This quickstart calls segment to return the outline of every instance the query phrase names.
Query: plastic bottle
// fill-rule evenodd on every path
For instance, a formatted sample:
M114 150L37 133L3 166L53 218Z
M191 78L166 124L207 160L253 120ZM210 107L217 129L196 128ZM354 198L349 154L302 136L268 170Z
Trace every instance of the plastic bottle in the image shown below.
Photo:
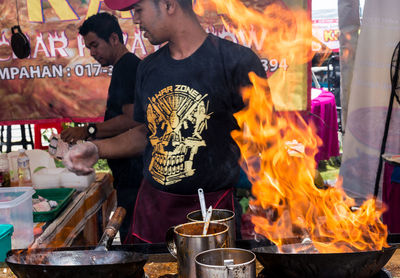
M9 163L8 158L6 153L0 153L0 187L8 187L10 186L10 182Z
M19 186L32 186L32 182L30 169L30 165L29 158L25 151L25 149L21 149L20 148L19 153L17 160Z

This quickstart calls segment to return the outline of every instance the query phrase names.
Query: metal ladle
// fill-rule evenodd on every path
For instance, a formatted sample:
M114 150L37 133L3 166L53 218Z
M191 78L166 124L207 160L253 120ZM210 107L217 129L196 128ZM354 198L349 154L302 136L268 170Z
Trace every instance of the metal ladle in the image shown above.
M203 221L207 220L206 219L206 208L205 201L204 192L202 188L199 188L198 191L200 205Z
M207 235L208 230L212 214L212 206L210 206L207 211L206 214L204 226L203 231L203 235Z

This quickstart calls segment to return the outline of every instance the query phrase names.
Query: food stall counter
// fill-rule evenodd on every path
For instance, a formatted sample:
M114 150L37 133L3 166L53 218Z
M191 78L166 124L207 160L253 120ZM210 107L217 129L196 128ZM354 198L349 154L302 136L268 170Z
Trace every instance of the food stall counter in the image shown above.
M104 228L109 215L116 207L116 193L112 184L112 176L107 173L97 173L95 181L85 190L81 192L76 192L69 203L53 222L42 222L36 223L34 228L35 232L35 238L31 248L67 247L77 245L96 245L102 233L98 227ZM101 225L98 225L98 214L101 214L102 221Z

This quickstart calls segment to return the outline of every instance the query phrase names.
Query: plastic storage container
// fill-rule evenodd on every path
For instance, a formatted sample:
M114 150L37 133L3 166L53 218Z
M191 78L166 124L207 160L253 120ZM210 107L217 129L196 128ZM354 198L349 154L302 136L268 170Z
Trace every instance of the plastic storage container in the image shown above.
M89 185L93 182L95 181L95 177L96 177L95 173L92 173L88 175L84 176L79 176L74 173L67 170L67 171L61 173L61 187L74 188L78 191L82 191L86 190Z
M33 219L32 200L32 196L35 192L32 187L11 187L7 188L0 188L0 223L13 225L14 231L12 238L12 249L27 248L33 241Z
M73 188L79 191L84 191L91 183L95 181L95 172L85 176L79 176L65 168L43 168L32 175L33 188L37 189L60 188Z
M6 257L7 252L11 249L11 238L13 231L13 226L9 224L0 224L0 262L4 262Z
M43 167L48 168L56 168L54 160L46 151L37 149L27 150L26 152L30 160L30 164L31 174L35 173L38 169ZM11 180L11 184L14 186L18 186L17 163L17 158L19 153L17 151L13 151L7 154L9 160Z
M67 169L63 168L44 168L34 173L33 172L32 179L33 187L36 189L61 188L61 175L62 173L67 171Z

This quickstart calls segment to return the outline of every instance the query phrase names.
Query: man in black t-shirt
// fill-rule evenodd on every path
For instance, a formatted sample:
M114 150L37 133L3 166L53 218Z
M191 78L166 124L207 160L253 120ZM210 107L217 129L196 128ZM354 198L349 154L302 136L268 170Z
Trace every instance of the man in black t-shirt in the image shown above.
M123 38L122 31L115 16L107 13L100 13L87 18L79 29L79 33L83 36L86 46L90 51L91 56L97 60L103 67L113 65L112 76L108 91L107 105L103 122L80 127L69 128L61 132L61 137L64 141L74 143L78 140L95 139L112 137L128 130L138 125L133 119L133 109L135 85L135 78L137 69L140 59L126 48L123 42ZM130 215L133 211L133 206L142 177L143 165L142 156L131 158L109 159L107 161L114 178L114 186L117 191L117 197L118 205L124 207ZM124 239L128 233L130 220L128 216L123 222L120 229L121 239Z
M261 76L265 74L258 57L250 49L212 35L208 34L198 49L188 57L178 60L172 58L168 44L143 60L138 69L136 89L135 116L136 121L145 123L149 130L149 142L144 153L144 176L154 187L165 192L188 195L197 193L199 185L207 192L212 192L232 187L237 184L239 177L239 161L240 153L237 145L230 136L230 132L238 127L233 115L244 107L240 93L239 88L250 85L247 75L251 70Z
M244 107L240 92L241 87L252 85L247 75L251 71L265 78L265 72L257 55L250 49L206 33L200 24L192 8L192 0L108 0L104 2L112 9L124 10L134 8L134 22L139 24L145 38L155 45L169 43L147 57L139 64L137 75L134 114L135 120L143 124L117 137L78 146L66 155L65 162L70 169L81 174L90 173L90 164L95 162L98 156L105 157L120 157L128 153L132 155L144 152L144 179L140 187L133 217L132 239L150 243L163 241L168 227L186 222L185 214L199 208L197 189L201 187L205 191L207 206L234 210L233 189L239 179L240 168L238 162L240 155L239 148L230 135L231 131L238 128L233 114Z

